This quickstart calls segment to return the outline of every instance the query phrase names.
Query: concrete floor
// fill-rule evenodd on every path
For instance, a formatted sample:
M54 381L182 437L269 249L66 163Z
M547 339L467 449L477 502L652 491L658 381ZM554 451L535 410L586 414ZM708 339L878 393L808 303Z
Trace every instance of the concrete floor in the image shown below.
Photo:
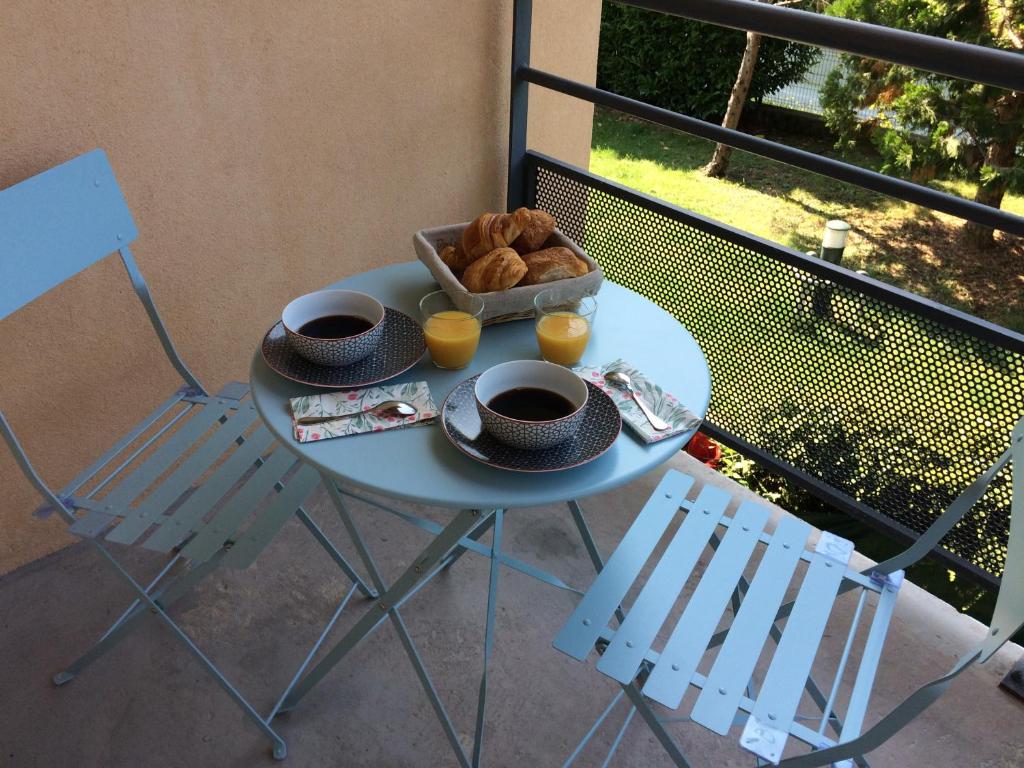
M273 766L265 739L161 624L152 621L62 689L50 684L51 675L82 652L127 603L130 594L90 547L76 545L0 579L0 766ZM248 572L219 571L172 612L260 710L268 710L348 584L299 524L292 522ZM576 602L574 596L505 570L499 599L485 758L493 766L558 766L612 696L614 686L593 668L554 652L550 643ZM386 623L371 642L362 644L276 728L289 742L288 766L453 766L450 750L391 627ZM997 688L998 682L1022 651L1009 646L985 666L968 669L942 701L872 756L874 766L970 766L996 768L1024 765L1024 705ZM473 728L487 579L487 561L469 554L415 597L402 612L467 748ZM878 681L872 712L876 718L921 683L947 670L959 654L981 640L983 627L911 585L903 587ZM593 575L565 507L515 510L506 517L506 549L577 585L588 584ZM427 535L365 505L355 504L356 517L387 576L395 578L427 539ZM583 502L599 545L607 553L614 547L660 476L662 469L612 493ZM753 760L736 746L738 728L723 739L687 723L674 727L694 766L753 766ZM667 766L671 764L638 718L633 721L613 766ZM356 563L356 559L324 493L318 492L308 508ZM625 713L616 713L577 765L598 766ZM154 573L160 561L135 552L124 552L137 573ZM357 598L346 611L332 638L361 615L365 602ZM673 464L719 483L721 478L681 455ZM829 637L823 659L837 656L845 631ZM851 608L844 602L835 612L842 618ZM448 513L420 510L442 521Z

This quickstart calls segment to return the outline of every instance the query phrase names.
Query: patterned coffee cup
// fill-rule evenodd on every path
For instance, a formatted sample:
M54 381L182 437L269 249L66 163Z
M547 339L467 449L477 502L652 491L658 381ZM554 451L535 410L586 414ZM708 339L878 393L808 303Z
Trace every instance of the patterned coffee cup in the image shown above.
M339 367L355 363L371 354L379 343L383 332L385 312L382 304L369 295L353 291L336 289L319 291L298 297L287 305L282 314L282 322L290 345L297 353L311 362L324 366ZM364 319L372 326L361 333L339 338L321 338L305 335L299 332L302 327L313 320L336 315L352 316Z
M582 421L588 397L588 388L581 378L567 368L543 361L521 360L496 365L480 375L476 382L474 392L483 428L496 439L513 447L528 450L541 450L552 447L573 437ZM493 411L487 405L498 395L520 388L543 389L561 396L575 408L572 412L562 417L550 420L532 421L513 418Z

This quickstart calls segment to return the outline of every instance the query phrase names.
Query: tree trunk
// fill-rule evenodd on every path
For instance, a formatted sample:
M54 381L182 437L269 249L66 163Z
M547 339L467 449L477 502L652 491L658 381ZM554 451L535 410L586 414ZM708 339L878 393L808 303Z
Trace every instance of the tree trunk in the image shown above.
M1019 138L1019 134L1002 141L990 144L985 154L985 165L1001 168L1008 168L1014 164L1016 145ZM980 182L974 201L999 209L1008 186L1008 180L1001 176L987 183ZM966 222L963 229L964 237L968 243L978 248L991 248L995 246L994 229L972 222Z
M737 129L752 80L761 40L761 35L749 31L746 35L746 44L736 80L731 92L725 116L722 123L724 128ZM704 170L707 175L713 177L723 177L727 171L732 150L729 146L719 143L716 147L713 157Z
M1000 130L996 132L996 136L986 148L984 156L984 165L999 169L1008 169L1014 166L1016 159L1016 148L1022 137L1021 113L1024 109L1024 92L1010 92L1003 95L993 104ZM980 183L974 201L993 207L999 208L1008 186L1008 179L1004 176L998 176L989 183ZM990 228L970 222L964 224L963 233L967 242L979 248L992 248L995 244L994 231Z

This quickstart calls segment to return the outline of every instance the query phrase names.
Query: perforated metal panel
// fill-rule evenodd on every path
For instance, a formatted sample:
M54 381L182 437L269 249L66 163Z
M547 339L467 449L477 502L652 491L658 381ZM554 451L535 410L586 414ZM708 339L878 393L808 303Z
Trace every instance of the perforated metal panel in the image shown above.
M709 420L713 426L771 455L780 467L797 469L904 531L923 532L938 514L1007 447L1012 426L1024 411L1024 355L853 288L830 283L781 260L776 246L729 234L731 230L595 180L532 154L536 205L555 215L562 230L582 245L601 265L607 278L643 294L671 312L696 338L707 356L713 383ZM942 542L948 553L994 578L1001 574L1007 538L1010 501L1009 472L1004 472L974 511Z

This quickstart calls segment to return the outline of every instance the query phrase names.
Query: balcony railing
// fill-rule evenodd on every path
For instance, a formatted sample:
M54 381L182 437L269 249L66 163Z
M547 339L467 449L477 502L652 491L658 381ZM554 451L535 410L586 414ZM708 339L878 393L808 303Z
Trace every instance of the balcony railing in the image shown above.
M1024 336L903 290L637 192L526 148L528 89L531 83L682 131L1013 234L1024 235L1023 218L923 186L676 113L532 68L529 64L531 1L516 0L514 18L508 204L544 207L601 265L608 277L656 301L685 325L702 345L712 371L713 391L706 429L718 439L801 485L823 500L902 539L914 538L999 455L1014 423L1024 411ZM1000 87L1024 90L1024 56L912 33L742 0L665 0L626 4L876 58ZM945 538L934 554L988 586L998 582L1005 556L1010 506L1010 476L1005 471L967 519Z

